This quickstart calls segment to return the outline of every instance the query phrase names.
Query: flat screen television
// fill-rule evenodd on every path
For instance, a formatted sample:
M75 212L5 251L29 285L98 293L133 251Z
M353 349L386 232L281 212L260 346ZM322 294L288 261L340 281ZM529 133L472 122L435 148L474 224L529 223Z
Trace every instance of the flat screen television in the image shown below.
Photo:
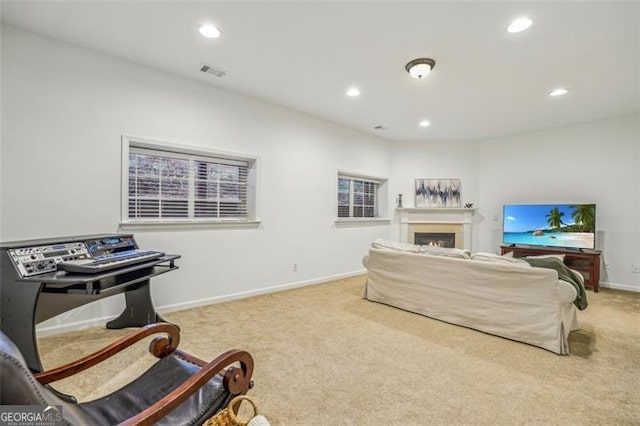
M595 249L595 230L596 208L595 204L511 204L504 205L503 218L503 244L538 246L544 246L579 249Z

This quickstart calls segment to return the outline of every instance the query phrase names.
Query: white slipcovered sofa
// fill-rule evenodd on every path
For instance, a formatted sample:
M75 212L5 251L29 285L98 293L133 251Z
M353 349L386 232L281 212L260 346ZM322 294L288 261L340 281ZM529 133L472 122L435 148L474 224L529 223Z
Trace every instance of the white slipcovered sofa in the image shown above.
M568 337L570 331L578 329L576 309L573 303L577 294L576 289L569 283L558 280L557 272L550 269L531 267L523 261L502 259L498 255L484 254L471 257L467 251L453 249L440 249L376 240L363 260L368 273L364 296L368 300L378 302L447 322L537 346L559 354L569 354Z

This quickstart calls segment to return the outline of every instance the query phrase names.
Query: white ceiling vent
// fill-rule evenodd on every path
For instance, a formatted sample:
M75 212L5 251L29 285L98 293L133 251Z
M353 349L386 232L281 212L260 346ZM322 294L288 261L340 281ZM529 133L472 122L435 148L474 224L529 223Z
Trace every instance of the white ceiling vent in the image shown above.
M200 71L211 74L215 76L220 78L225 76L228 73L222 70L218 69L217 69L205 64L201 64L200 67Z

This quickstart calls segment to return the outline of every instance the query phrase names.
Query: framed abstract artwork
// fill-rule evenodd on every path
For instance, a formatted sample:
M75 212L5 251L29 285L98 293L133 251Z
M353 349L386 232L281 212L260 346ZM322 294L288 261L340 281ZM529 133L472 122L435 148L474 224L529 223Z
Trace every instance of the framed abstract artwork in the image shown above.
M460 179L443 178L428 178L424 179L416 179L415 184L415 207L450 208L461 207L461 188Z

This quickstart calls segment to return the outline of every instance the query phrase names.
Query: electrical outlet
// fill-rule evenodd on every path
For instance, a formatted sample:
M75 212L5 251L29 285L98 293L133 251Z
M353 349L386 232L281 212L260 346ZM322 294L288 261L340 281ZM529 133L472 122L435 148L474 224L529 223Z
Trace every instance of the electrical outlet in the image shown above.
M603 265L604 267L604 269L610 269L610 263L605 261Z
M499 221L499 216L498 214L494 214L493 217L493 221L497 221L495 222Z
M639 265L635 264L637 265L632 265L631 268L631 272L634 273L640 273L640 265Z
M297 263L293 263L292 267L292 271L295 272L299 271L298 270L298 263L296 262Z

